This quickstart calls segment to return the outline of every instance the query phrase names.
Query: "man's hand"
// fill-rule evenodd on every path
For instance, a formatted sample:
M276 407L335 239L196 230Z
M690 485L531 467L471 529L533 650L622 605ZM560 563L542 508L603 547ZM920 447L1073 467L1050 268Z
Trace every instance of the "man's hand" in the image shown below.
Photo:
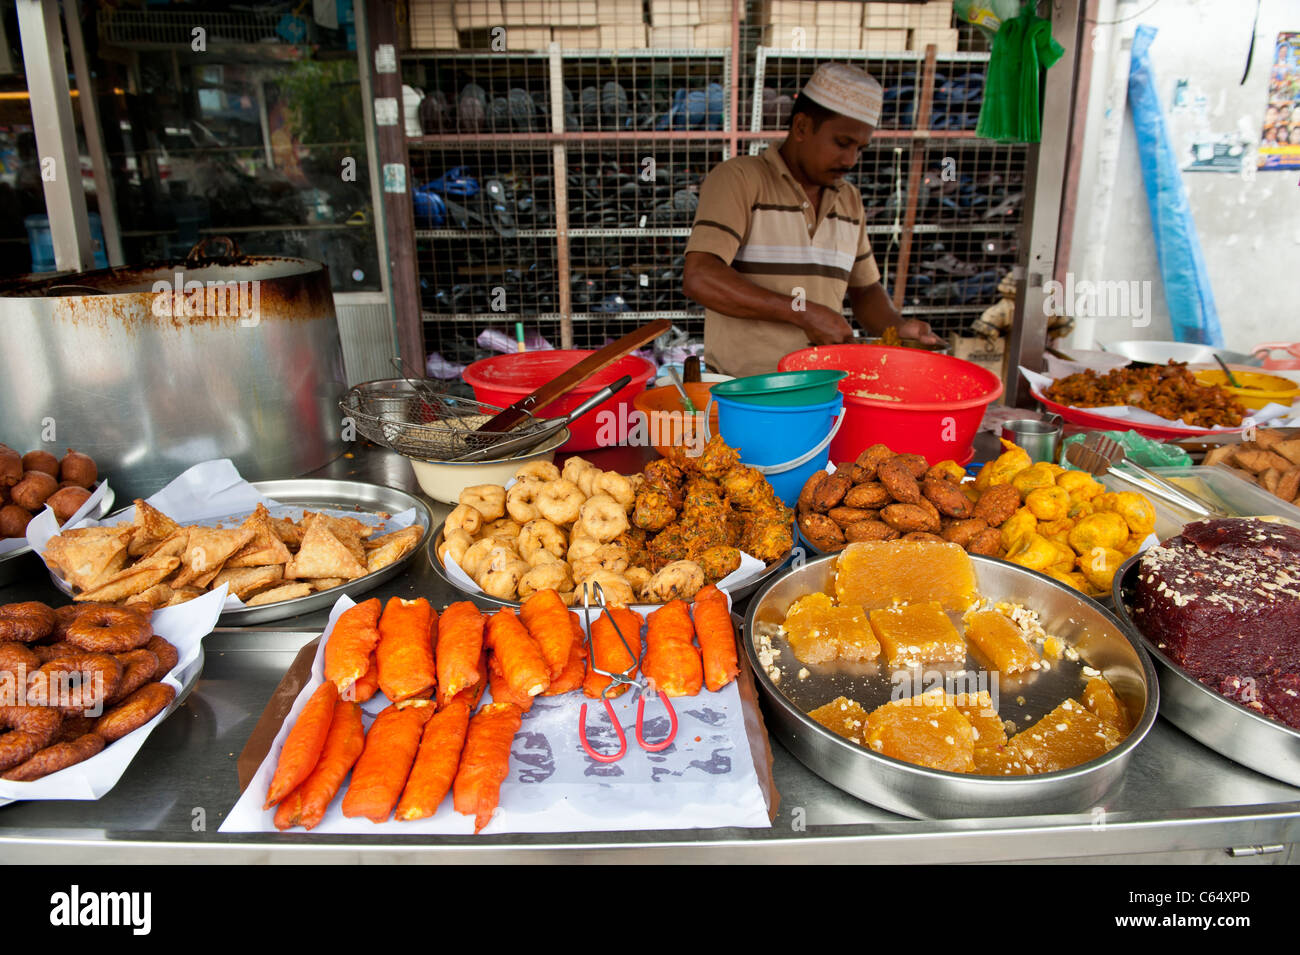
M899 338L916 339L925 344L934 345L941 344L941 339L932 332L931 327L927 322L917 319L909 319L902 322L898 327Z
M853 341L853 330L844 316L837 311L809 301L806 305L806 312L800 313L803 319L799 324L814 345L836 344Z

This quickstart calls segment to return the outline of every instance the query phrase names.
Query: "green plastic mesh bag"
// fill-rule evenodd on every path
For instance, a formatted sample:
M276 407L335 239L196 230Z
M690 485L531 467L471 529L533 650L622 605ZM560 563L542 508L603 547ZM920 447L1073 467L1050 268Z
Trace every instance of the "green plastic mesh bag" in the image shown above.
M1041 138L1041 71L1051 67L1064 53L1064 48L1052 37L1050 21L1034 15L1032 2L1025 4L1013 15L1005 17L999 15L1019 5L1015 0L957 0L955 7L963 18L979 25L987 32L994 30L984 95L976 130L977 136L1001 142L1038 142Z

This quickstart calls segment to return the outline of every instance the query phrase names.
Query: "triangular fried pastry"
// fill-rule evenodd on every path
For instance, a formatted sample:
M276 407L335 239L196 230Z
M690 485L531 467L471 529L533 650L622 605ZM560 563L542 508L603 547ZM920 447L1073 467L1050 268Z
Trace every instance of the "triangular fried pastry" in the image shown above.
M229 561L212 582L213 589L225 584L229 584L229 593L243 600L262 589L277 583L283 579L283 565L252 567L232 568Z
M134 525L112 525L66 530L50 539L44 554L45 559L61 570L64 578L72 587L81 590L93 589L101 580L113 575L125 565L127 547L135 531Z
M414 549L423 535L423 528L418 525L413 525L375 539L368 543L373 546L368 552L366 562L367 572L375 572L401 559Z
M171 537L181 526L175 521L143 500L137 498L134 502L135 508L134 524L136 531L128 547L128 553L132 556L146 555L156 544Z
M227 560L253 538L253 531L245 528L227 529L194 526L189 529L189 537L181 557L182 567L173 584L174 589L188 584L203 588L218 574Z
M271 515L264 505L259 503L256 510L244 521L240 528L252 530L254 535L252 540L226 562L226 567L234 568L259 567L284 564L289 561L292 555L288 548L277 534L271 522Z
M77 596L75 600L109 603L115 603L145 591L166 579L180 564L180 559L170 556L157 556L138 561L104 580L96 587Z
M362 576L367 573L365 565L357 560L346 545L331 532L328 522L319 515L314 515L308 519L301 546L285 569L285 577L289 579L307 579L325 577L342 577L350 579Z

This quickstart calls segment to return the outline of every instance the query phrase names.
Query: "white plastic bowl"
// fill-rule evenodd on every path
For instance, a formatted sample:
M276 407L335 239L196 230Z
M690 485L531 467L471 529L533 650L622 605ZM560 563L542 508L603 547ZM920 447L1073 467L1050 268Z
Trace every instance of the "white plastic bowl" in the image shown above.
M556 451L571 437L566 426L537 448L523 455L500 460L467 462L434 462L410 458L418 483L425 494L437 501L452 505L456 504L462 490L467 487L483 484L506 485L521 465L535 461L553 461Z

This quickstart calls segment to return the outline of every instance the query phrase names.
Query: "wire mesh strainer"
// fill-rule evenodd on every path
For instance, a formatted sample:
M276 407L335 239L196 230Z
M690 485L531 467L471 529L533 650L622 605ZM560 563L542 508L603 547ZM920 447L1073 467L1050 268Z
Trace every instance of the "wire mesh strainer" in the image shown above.
M354 422L357 431L367 438L402 455L423 460L446 461L473 451L486 450L532 432L545 432L551 423L531 418L511 431L500 433L479 432L475 430L503 409L474 400L440 392L404 379L383 379L360 384L349 390L339 404L341 411Z

